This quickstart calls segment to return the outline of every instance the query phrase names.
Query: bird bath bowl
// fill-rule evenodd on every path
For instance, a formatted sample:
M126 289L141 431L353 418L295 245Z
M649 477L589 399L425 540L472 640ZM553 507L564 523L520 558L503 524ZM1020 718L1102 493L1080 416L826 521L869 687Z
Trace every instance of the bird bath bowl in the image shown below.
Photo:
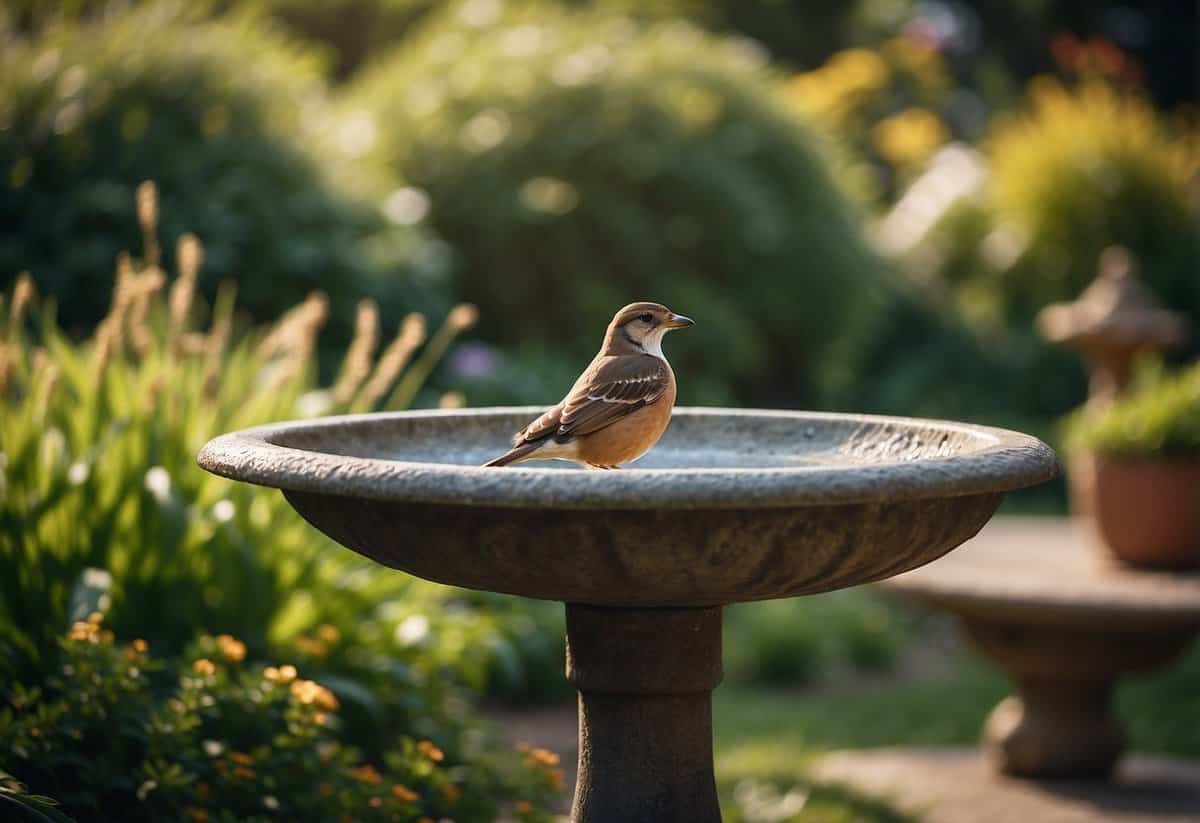
M360 415L270 425L218 437L201 450L199 464L218 475L280 489L307 521L340 543L383 564L445 584L566 602L568 680L579 690L579 770L572 820L702 823L721 820L712 769L711 692L721 679L720 621L723 604L818 593L887 578L937 559L975 534L991 517L1005 492L1047 480L1057 472L1054 453L1038 440L1015 432L951 422L854 415L679 408L661 442L635 467L610 472L548 467L482 468L540 408Z

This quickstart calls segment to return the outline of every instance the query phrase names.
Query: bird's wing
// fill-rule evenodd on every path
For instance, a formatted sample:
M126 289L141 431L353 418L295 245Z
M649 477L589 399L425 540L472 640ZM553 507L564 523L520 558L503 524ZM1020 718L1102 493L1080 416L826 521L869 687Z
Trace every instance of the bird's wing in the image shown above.
M667 391L672 377L669 368L661 358L641 354L605 357L598 360L562 403L562 410L556 437L560 439L590 434L604 428L631 413L655 402Z
M536 441L552 436L562 442L600 430L629 414L658 400L669 388L671 376L669 368L660 358L648 355L599 356L581 376L565 399L528 425L514 440L514 445Z

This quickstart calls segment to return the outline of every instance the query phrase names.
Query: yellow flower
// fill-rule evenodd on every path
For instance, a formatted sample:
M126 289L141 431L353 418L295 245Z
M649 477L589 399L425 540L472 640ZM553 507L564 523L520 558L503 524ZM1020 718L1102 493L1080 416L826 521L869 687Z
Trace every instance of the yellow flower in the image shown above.
M873 91L881 88L887 83L890 72L884 60L875 52L861 48L850 48L836 54L822 70L832 75L836 82L853 91Z
M144 639L138 638L133 641L132 646L133 649L140 654L145 654L148 650L148 643Z
M413 802L419 799L419 795L407 787L401 784L394 784L391 789L393 795L402 802Z
M948 134L940 119L934 113L922 108L910 108L886 118L875 126L873 133L875 144L881 155L894 165L903 166L924 160L946 141Z
M206 676L211 675L215 672L215 665L208 659L201 658L193 662L193 670L198 674Z
M421 740L417 746L418 750L429 759L434 762L440 762L444 760L444 752L429 740Z

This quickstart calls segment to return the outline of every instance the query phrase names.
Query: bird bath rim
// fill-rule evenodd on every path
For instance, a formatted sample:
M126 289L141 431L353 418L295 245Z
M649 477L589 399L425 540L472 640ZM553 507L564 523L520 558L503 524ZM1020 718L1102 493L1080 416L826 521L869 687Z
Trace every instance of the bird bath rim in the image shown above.
M705 432L729 438L739 434L744 455L754 457L753 445L764 456L779 442L831 446L834 451L814 452L819 459L793 465L627 467L611 472L582 469L526 467L485 468L478 465L366 456L343 450L369 451L380 436L409 425L408 442L417 442L420 427L440 433L446 443L441 454L477 457L502 450L509 434L541 412L544 407L495 407L469 410L435 410L344 415L271 424L222 435L205 444L197 459L202 467L218 475L279 489L394 502L469 505L522 509L608 509L613 510L775 508L916 500L1005 492L1051 479L1059 470L1054 452L1038 439L1014 431L961 422L875 415L748 409L676 408L668 432L650 454L668 455L679 450L675 442ZM770 433L778 442L757 444L758 433ZM460 433L470 445L454 449Z

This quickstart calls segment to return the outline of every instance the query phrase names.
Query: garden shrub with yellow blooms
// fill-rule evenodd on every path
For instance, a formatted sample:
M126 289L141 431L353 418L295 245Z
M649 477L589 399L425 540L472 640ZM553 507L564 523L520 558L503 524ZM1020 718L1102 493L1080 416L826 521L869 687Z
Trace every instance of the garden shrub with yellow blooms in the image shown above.
M0 809L15 802L57 819L132 821L390 821L404 823L432 820L491 821L501 814L529 822L551 819L543 810L562 789L563 775L554 754L540 750L451 753L439 741L400 734L381 757L370 761L342 739L339 701L332 691L292 664L264 667L247 658L245 644L229 635L199 637L178 659L158 659L143 638L119 645L98 613L74 624L63 642L59 672L40 684L14 685L0 716Z
M1200 129L1182 118L1173 124L1158 115L1146 99L1095 80L1085 80L1073 91L1051 78L1041 78L1032 83L1027 111L999 125L986 147L992 170L991 194L995 223L1013 234L1021 252L1012 267L1001 275L998 286L1018 317L1027 317L1047 302L1073 298L1095 277L1097 257L1104 248L1117 243L1131 250L1139 265L1139 275L1165 303L1200 320L1200 210L1193 188L1200 169Z

